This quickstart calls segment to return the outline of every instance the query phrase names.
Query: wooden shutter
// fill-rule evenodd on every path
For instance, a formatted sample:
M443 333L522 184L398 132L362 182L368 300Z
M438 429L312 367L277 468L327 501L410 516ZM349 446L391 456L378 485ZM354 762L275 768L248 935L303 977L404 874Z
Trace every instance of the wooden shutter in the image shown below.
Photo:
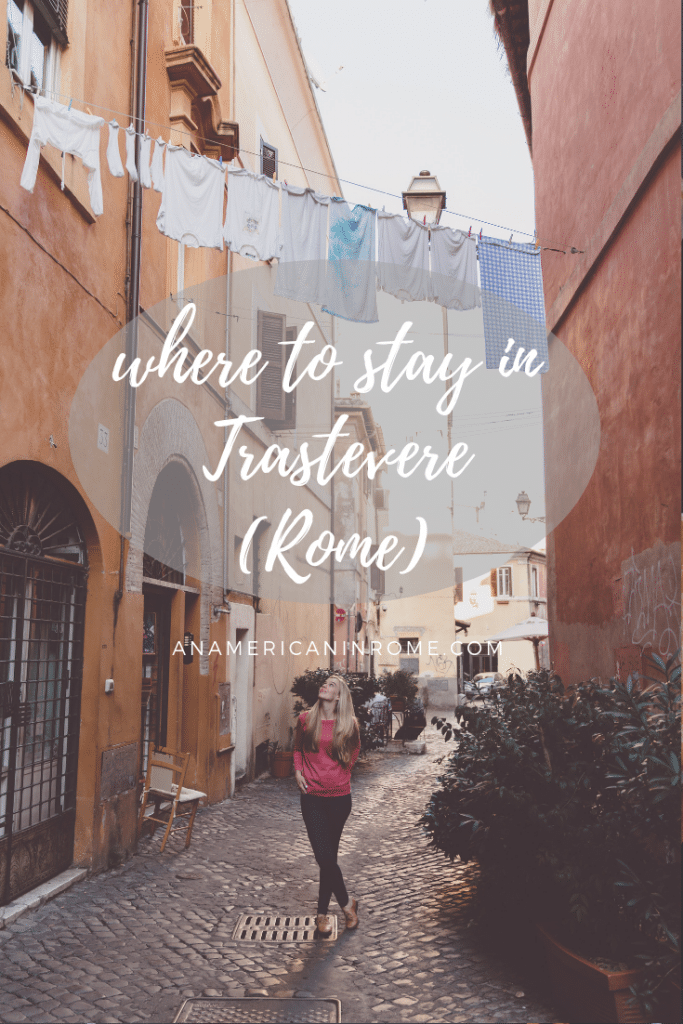
M65 46L68 44L67 30L68 14L68 0L32 0L34 7L44 18L51 33L60 45Z
M490 582L491 594L494 598L498 593L497 580L497 569L492 569L490 573Z
M272 180L277 179L278 163L278 150L261 139L260 150L261 148L261 173Z
M285 339L285 316L263 311L258 311L258 346L267 364L257 380L256 414L269 421L281 424L285 421L286 409L285 394L282 385L286 354L284 345L280 344Z
M296 422L296 402L297 388L289 393L285 393L285 421L283 425L285 428L294 429ZM293 326L288 326L285 330L285 340L290 343L285 346L285 354L283 364L283 368L292 353L292 347L291 343L295 342L299 332L297 327ZM290 381L296 380L297 374L296 363L290 376Z
M454 602L457 603L462 602L463 598L463 567L455 567L454 572L455 576L454 583Z

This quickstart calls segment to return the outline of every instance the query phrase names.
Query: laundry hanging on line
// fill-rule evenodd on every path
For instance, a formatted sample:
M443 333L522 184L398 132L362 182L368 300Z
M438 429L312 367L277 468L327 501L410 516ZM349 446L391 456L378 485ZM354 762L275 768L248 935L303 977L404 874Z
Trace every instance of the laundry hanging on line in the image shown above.
M159 136L156 140L151 165L151 174L154 190L161 193L163 192L164 178L164 151L167 143Z
M130 124L125 130L126 160L126 170L132 182L138 182L138 172L136 164L136 132L133 124Z
M245 169L230 170L228 176L228 202L223 235L229 249L238 254L255 260L268 261L280 255L281 246L279 232L279 185L262 174L258 175Z
M476 240L459 230L440 225L435 225L430 228L430 253L431 257L430 300L448 309L465 311L482 305L477 280L477 257Z
M282 245L274 289L274 295L308 303L323 304L325 300L325 283L327 248L327 224L330 199L310 188L294 186L282 183L280 187L282 202L282 222L281 231ZM229 203L235 200L229 195Z
M167 145L164 182L161 202L156 222L158 229L165 235L191 247L202 247L223 249L223 234L222 230L225 181L225 170L217 161L201 155L192 154L185 148Z
M399 214L378 212L378 246L377 285L381 290L402 300L415 301L427 300L430 296L429 259L429 228Z
M139 168L140 182L142 187L150 189L152 187L151 168L150 169L152 140L147 134L141 138L139 158Z
M100 129L105 123L103 118L70 109L36 94L34 98L34 118L25 161L20 181L21 187L33 193L42 146L49 144L62 152L62 174L61 187L64 188L64 154L78 156L88 171L88 189L93 213L98 216L103 213L103 200L100 170Z
M124 170L121 159L118 140L119 124L114 120L108 123L108 131L107 160L110 173L115 177L124 177Z
M378 321L376 294L375 255L375 227L376 211L358 204L351 210L346 201L333 197L330 206L328 259L326 275L326 298L323 311L355 322L372 323Z
M508 243L500 239L485 236L479 240L479 260L486 359L486 369L498 369L503 356L507 356L509 369L513 366L516 353L522 347L527 354L531 349L536 349L537 357L533 362L534 368L542 361L541 374L549 370L549 362L540 251L533 243L526 244ZM506 352L510 339L516 343Z

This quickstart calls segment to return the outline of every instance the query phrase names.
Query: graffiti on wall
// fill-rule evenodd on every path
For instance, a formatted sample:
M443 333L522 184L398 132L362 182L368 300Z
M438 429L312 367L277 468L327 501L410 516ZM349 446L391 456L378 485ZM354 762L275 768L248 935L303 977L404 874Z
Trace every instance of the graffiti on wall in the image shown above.
M645 552L638 556L632 555L625 565L623 578L624 610L623 618L628 636L631 642L641 647L650 647L664 659L672 654L680 647L680 611L681 607L680 566L676 562L672 551L663 549L661 555L653 559L652 552Z

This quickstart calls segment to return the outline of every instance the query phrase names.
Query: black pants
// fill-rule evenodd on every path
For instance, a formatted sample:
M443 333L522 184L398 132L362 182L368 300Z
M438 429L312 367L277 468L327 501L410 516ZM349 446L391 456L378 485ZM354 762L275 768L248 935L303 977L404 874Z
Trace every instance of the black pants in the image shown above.
M324 797L312 794L301 794L302 814L314 854L320 869L320 881L317 914L327 915L332 892L343 909L349 902L349 898L337 860L338 848L344 825L351 811L351 795L332 797Z

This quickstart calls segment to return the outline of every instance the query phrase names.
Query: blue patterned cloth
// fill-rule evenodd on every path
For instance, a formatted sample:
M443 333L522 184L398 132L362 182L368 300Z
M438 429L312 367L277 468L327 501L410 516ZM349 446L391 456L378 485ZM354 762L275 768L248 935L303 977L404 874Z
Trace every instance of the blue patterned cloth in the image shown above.
M533 348L537 353L533 367L544 361L540 373L547 372L549 365L540 252L533 243L524 244L510 243L492 237L481 237L478 247L486 361L486 369L498 369L502 357L507 354L508 360L507 370L513 366L515 354L521 346L527 354ZM511 337L516 343L506 354L505 349Z
M330 207L328 260L326 282L326 300L323 311L352 321L369 323L378 321L376 297L375 248L375 233L376 211L357 204L352 211L345 201L333 198Z

